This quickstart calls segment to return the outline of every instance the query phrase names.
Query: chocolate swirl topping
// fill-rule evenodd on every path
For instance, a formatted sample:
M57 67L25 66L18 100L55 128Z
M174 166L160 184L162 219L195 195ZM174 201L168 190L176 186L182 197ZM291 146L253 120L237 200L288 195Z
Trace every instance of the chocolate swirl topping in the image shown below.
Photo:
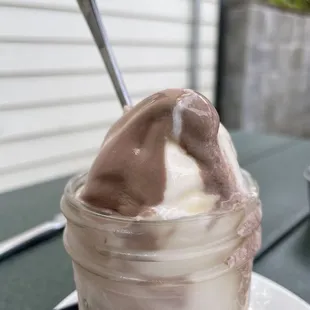
M232 195L239 192L238 183L230 161L219 145L218 136L220 124L219 117L213 105L200 93L185 89L167 89L148 97L129 110L111 127L104 140L99 153L88 174L88 179L81 196L85 202L98 208L105 208L126 216L135 216L151 207L158 205L163 201L166 184L165 155L165 146L168 140L178 144L188 155L194 158L200 169L200 174L204 184L204 189L207 194L219 195L221 201L228 201Z

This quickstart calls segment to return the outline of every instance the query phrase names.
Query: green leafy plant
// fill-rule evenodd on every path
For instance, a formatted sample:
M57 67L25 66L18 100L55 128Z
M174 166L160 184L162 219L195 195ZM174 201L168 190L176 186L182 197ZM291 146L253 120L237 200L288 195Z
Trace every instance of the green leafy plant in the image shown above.
M286 8L303 11L310 11L310 0L268 0L268 1L270 4L285 8Z

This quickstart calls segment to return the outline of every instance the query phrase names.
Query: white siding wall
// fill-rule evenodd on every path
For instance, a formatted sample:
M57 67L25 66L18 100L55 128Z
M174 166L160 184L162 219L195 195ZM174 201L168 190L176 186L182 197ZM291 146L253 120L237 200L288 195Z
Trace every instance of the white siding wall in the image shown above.
M88 167L96 152L108 127L122 114L110 81L87 26L79 10L75 0L0 0L0 192L69 174ZM169 87L188 87L188 52L191 8L189 0L98 0L99 5L119 64L124 74L124 78L134 102L158 90ZM217 0L203 0L202 11L200 61L200 83L199 90L213 100L216 58L218 5Z

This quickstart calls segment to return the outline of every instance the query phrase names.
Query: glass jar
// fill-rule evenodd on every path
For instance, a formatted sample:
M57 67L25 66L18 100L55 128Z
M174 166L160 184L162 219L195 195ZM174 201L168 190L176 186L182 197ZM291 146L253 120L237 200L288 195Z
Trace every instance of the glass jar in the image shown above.
M250 199L246 204L221 213L213 214L202 214L178 219L158 221L143 220L114 216L97 212L78 199L77 193L84 184L86 175L74 177L67 184L61 203L61 208L67 220L64 236L65 247L72 259L76 286L79 298L79 310L108 310L242 310L247 309L253 258L254 254L243 246L254 234L242 235L237 233L247 214L260 207L256 185L246 172L245 176L255 191L254 199Z

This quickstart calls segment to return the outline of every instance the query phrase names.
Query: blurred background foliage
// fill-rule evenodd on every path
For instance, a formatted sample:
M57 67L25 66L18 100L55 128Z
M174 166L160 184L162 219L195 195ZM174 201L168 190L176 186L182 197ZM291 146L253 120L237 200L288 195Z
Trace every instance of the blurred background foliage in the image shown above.
M287 8L302 11L306 12L310 12L310 0L268 0L269 3L273 5L285 8Z

